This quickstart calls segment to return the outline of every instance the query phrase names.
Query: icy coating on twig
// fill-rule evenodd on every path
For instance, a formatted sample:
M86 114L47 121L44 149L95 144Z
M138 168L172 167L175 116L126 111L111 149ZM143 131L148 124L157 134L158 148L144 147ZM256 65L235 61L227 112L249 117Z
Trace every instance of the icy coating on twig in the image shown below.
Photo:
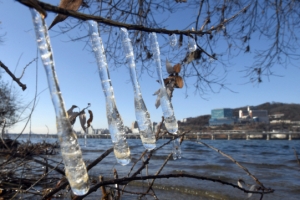
M110 78L108 70L108 66L105 55L101 37L100 36L98 30L98 24L92 20L88 20L90 37L93 51L94 51L97 62L99 73L103 91L106 99L106 112L110 134L111 136L112 142L114 146L114 153L118 163L122 165L126 165L131 161L130 154L130 150L126 140L125 133L125 128L123 124L123 121L119 113L116 105L115 100L113 89Z
M143 144L146 149L151 150L155 148L156 146L156 142L155 135L153 131L152 123L150 117L150 115L144 102L137 77L136 68L134 59L134 55L133 48L131 42L129 38L127 29L123 28L121 28L121 37L124 51L129 68L131 81L133 86L134 94L134 99L135 113L138 126L141 139Z
M83 161L82 156L81 150L77 140L77 137L72 128L65 108L56 73L54 63L53 55L47 28L44 19L42 19L39 13L34 9L30 9L32 16L35 29L36 37L38 46L48 81L48 85L53 105L55 110L56 116L58 136L59 139L61 152L63 159L65 167L65 174L68 180L72 190L74 194L79 195L83 195L87 193L89 189L88 176L85 164Z
M157 38L156 33L152 32L154 33L150 33L150 44L153 55L153 59L154 59L156 65L156 69L160 84L161 84L160 93L160 102L163 113L164 119L164 121L166 128L170 133L177 134L178 126L175 116L172 104L166 90L163 79L162 73L162 69L160 56L160 52L159 45L157 41ZM181 158L181 151L179 138L174 140L173 145L173 157L174 159Z

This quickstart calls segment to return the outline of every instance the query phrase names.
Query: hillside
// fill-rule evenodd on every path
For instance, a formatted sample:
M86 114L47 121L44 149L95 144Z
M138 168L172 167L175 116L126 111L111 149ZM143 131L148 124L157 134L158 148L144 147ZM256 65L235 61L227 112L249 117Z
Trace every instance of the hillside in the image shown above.
M269 115L272 115L280 113L285 115L280 119L295 121L300 121L300 104L290 104L274 102L270 103L268 102L256 106L252 106L252 109L257 110L267 110ZM234 111L234 116L238 117L238 111L242 109L243 110L247 110L247 106L243 106L245 107L235 108Z
M257 110L267 110L269 115L279 114L284 114L284 115L281 119L283 120L300 121L300 104L291 104L274 102L270 103L268 102L256 106L252 106L252 109ZM210 118L210 115L202 115L204 116L193 117L187 118L187 121L185 123L179 122L180 129L183 130L200 130L207 126ZM247 106L242 106L244 107L233 108L233 115L237 117L238 117L238 114L239 110L247 110Z

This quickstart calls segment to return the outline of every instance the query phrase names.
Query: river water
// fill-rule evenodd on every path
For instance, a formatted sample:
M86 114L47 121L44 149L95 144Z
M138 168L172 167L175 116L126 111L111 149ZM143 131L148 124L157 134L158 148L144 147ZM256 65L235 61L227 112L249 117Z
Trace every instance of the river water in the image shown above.
M250 171L265 187L275 189L274 193L265 195L263 199L276 200L286 199L293 200L299 199L300 195L300 166L297 162L294 152L294 147L300 154L300 140L294 140L290 141L286 140L201 140L201 141L214 147L229 155ZM195 141L184 141L182 145L182 159L178 160L170 160L160 174L164 174L185 173L219 179L235 184L239 179L243 179L247 184L251 185L256 184L254 180L246 174L244 170L240 168L230 160L217 152ZM164 179L156 180L154 190L159 199L229 199L247 199L247 194L239 190L232 187L208 181L185 178L170 178ZM113 169L115 168L118 172L119 177L123 177L127 175L134 161L136 161L144 150L144 148L140 140L136 139L129 139L128 142L131 150L132 162L127 166L120 166L116 161L113 154L111 154L89 172L90 177L97 177L101 174L107 180L113 177ZM87 147L84 147L84 139L79 139L83 153L84 160L89 163L98 157L107 149L111 147L111 139L87 139ZM148 168L148 174L152 175L159 169L168 155L171 151L170 143L158 151L153 155ZM125 189L142 192L148 188L144 185L148 181L136 182L132 185ZM31 142L39 142L45 140L48 142L53 142L57 139L43 139L32 138ZM121 199L137 199L136 195L131 195L127 194ZM84 199L99 199L100 191L99 193ZM260 199L260 195L254 194L249 199ZM163 144L169 140L158 140L158 146ZM146 170L143 170L141 175L147 175ZM154 199L150 195L146 199ZM135 169L141 165L138 163Z

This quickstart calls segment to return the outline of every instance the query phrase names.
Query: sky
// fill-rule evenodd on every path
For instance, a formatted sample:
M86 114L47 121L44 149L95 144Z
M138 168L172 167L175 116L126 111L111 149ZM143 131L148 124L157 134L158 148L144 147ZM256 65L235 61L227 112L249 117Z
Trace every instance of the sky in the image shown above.
M229 88L234 91L222 90L218 93L210 93L203 96L194 93L191 84L186 94L186 89L176 89L173 95L172 102L177 120L209 114L214 108L234 108L244 106L254 106L267 102L300 103L300 81L299 76L300 72L299 61L294 63L299 67L291 66L285 68L281 66L275 66L274 71L282 77L273 76L263 79L262 84L244 84L249 81L243 77L246 74L239 72L253 62L253 54L241 54L232 60L232 65L226 78ZM69 42L68 34L57 34L58 27L54 27L49 33L53 50L56 70L63 98L67 109L74 105L84 108L89 102L94 115L93 125L95 129L108 127L106 117L105 102L94 56L84 42ZM4 43L0 45L0 60L18 77L22 74L23 68L35 58L37 53L36 41L30 12L28 8L15 1L0 1L0 34L5 32ZM45 72L39 57L38 64L34 63L28 66L21 81L28 86L24 92L11 79L7 74L3 74L3 79L10 82L21 97L22 104L25 105L34 99L35 93L39 93L36 106L32 115L31 128L33 133L47 133L49 128L49 134L56 133L55 111L49 94ZM133 91L127 66L116 69L110 69L110 74L115 95L117 107L124 121L124 125L130 127L135 118L133 96ZM158 77L151 77L145 73L140 76L139 81L146 106L150 113L152 122L161 121L162 112L160 108L156 109L154 104L157 97L152 95L158 88L159 84L151 84L156 81ZM26 120L8 129L9 133L20 133L24 128ZM170 28L184 27L184 17L177 18L170 22ZM52 13L48 13L46 20L48 27L56 15ZM21 118L29 115L32 104L24 112ZM80 131L80 125L78 119L74 126L75 131ZM44 1L50 2L54 5L58 5L59 1ZM29 133L29 125L25 128L24 133ZM258 46L264 41L257 41ZM221 64L217 63L217 67L222 68Z

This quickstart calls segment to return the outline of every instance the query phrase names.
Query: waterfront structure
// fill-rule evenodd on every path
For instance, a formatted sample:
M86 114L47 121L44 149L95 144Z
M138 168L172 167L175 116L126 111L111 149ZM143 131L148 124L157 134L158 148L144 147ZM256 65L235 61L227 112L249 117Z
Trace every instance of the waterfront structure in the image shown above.
M220 109L215 109L211 110L211 119L209 121L209 126L217 126L226 124L231 125L233 125L235 122L235 120L233 116L233 110L229 108L222 108Z
M104 129L100 128L101 129L94 129L94 134L109 134L109 130L108 129Z

